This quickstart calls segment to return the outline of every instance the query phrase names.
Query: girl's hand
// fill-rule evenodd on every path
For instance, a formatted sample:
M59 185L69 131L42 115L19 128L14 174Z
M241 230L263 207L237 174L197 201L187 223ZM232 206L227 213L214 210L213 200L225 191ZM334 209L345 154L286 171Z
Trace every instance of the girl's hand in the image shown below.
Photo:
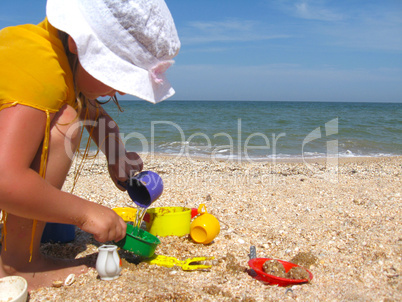
M134 152L125 152L125 154L116 159L115 163L108 165L109 173L112 179L115 184L120 190L125 191L126 189L120 184L125 182L132 176L136 173L142 171L143 167L143 163L142 160L138 154Z
M88 203L88 209L84 212L83 223L79 223L78 227L84 231L93 234L95 240L102 242L113 241L117 242L123 239L126 235L126 228L127 226L123 219L119 216L111 209L100 205L95 203Z

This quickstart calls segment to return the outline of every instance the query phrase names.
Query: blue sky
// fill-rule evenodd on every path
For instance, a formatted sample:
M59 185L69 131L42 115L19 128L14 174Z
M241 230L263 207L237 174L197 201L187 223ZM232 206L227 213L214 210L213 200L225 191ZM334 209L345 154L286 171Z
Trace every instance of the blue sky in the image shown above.
M402 102L402 0L396 0L277 0L205 0L199 1L167 0L182 42L182 47L175 64L168 72L169 78L176 91L175 100L256 100L279 101L333 101ZM2 0L0 6L0 27L26 23L37 23L44 19L46 0Z

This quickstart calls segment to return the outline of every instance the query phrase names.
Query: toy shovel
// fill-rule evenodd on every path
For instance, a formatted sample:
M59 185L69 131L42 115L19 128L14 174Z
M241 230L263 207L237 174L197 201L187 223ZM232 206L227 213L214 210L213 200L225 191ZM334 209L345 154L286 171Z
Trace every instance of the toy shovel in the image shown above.
M154 256L144 261L150 264L153 264L161 266L168 267L178 266L182 268L184 271L202 269L207 269L212 267L212 265L207 265L199 264L199 262L201 262L214 259L214 257L199 257L189 258L185 260L178 260L177 258L168 256L158 255L154 255Z

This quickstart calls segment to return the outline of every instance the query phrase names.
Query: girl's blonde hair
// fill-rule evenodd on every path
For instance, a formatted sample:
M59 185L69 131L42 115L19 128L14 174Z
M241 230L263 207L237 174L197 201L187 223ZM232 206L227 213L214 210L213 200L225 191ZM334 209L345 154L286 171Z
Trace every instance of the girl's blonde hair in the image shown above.
M96 123L100 115L100 105L107 103L111 100L116 104L120 112L123 112L123 110L120 106L116 97L116 96L111 97L107 102L101 102L95 99L96 105L91 102L77 89L76 74L77 69L79 64L78 55L77 55L69 51L68 41L69 35L64 32L59 30L58 34L64 48L66 55L68 59L71 71L72 71L76 103L77 116L74 121L80 117L84 110L86 111L84 115L84 121L88 116L88 106L96 106L96 114L95 123L88 129L89 137L83 152L80 152L80 144L77 148L75 154L80 153L81 159L75 168L74 178L73 185L71 191L73 191L80 175L80 173L83 167L84 161L87 158L94 158L98 155L99 151L99 146L96 152L93 156L89 156L92 135L95 128ZM84 129L82 127L80 142L82 139Z
M64 48L72 73L73 77L74 88L76 101L77 103L77 108L78 115L80 114L83 107L86 107L87 100L84 95L83 95L77 90L76 79L76 72L79 64L78 57L77 55L70 52L68 44L68 40L69 36L68 34L64 32L59 30L58 33L60 39Z

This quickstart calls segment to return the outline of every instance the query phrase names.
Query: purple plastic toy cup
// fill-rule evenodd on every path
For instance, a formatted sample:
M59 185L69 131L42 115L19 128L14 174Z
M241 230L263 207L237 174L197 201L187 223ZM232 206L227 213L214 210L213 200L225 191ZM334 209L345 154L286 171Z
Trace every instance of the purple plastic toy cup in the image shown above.
M126 188L129 195L133 202L140 207L145 208L149 207L155 200L157 200L162 193L163 189L163 182L161 177L157 173L149 171L143 171L130 179L126 184Z

